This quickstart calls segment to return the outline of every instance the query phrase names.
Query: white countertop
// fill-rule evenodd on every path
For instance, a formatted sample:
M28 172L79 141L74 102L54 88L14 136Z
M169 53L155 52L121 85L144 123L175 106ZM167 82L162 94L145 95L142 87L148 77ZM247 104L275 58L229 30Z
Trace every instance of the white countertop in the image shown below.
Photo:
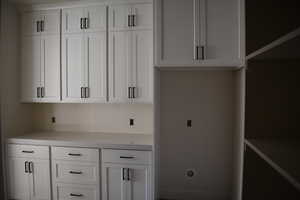
M20 144L42 145L53 146L81 147L97 148L118 149L143 150L153 150L153 135L139 134L115 133L86 133L64 132L35 132L28 134L24 135L10 138L7 139L7 143Z

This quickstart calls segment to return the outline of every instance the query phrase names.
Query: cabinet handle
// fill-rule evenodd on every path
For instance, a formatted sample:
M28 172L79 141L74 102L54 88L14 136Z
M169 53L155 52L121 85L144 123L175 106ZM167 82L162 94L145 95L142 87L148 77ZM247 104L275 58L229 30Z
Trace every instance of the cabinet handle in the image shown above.
M88 29L89 27L89 18L84 18L84 25L85 29Z
M131 87L128 87L128 97L130 100L131 96Z
M78 194L70 193L70 196L75 197L83 197L83 194Z
M41 93L40 97L43 98L44 98L45 94L45 88L43 87L40 88L41 92L39 93Z
M199 47L198 44L195 48L195 55L194 59L197 60L199 60Z
M80 29L84 29L84 18L80 18Z
M122 168L122 180L127 180L126 175L126 168Z
M81 98L84 98L84 87L81 87Z
M120 156L121 159L134 159L136 157L132 156Z
M41 21L40 22L40 32L44 32L44 20L43 20Z
M29 165L28 167L28 161L26 161L25 164L25 173L29 173L29 167L28 169Z
M132 26L135 27L136 25L136 15L132 15Z
M82 174L82 172L80 171L69 171L70 174Z
M70 153L67 155L72 156L81 156L81 154Z
M36 24L36 29L38 33L39 31L39 21L37 21Z
M136 98L136 87L132 87L132 98Z
M128 15L128 27L131 27L131 15Z
M201 55L203 61L205 58L205 47L203 46L201 46Z
M23 150L22 153L34 153L34 151L29 151Z
M131 179L131 169L129 168L127 168L127 181L130 181Z
M37 98L40 98L40 87L37 87Z
M33 173L33 162L29 162L29 173Z
M90 91L89 87L85 87L84 90L84 96L85 98L89 98L90 92Z

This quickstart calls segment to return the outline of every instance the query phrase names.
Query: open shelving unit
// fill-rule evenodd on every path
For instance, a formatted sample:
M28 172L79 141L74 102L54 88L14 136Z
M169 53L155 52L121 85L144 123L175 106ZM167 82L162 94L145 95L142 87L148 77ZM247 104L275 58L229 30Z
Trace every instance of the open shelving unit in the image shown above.
M247 0L246 3L246 41L247 61L245 97L245 148L243 180L243 200L258 199L300 199L300 152L300 137L297 118L300 111L300 95L297 94L300 88L299 78L300 70L300 21L295 18L296 13L295 11L296 1L284 2L270 1L268 0L259 2Z

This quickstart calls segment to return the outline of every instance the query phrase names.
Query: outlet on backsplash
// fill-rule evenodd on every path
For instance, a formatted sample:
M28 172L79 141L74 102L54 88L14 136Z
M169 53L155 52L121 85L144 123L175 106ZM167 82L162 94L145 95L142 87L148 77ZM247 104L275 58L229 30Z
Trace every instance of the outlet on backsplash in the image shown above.
M56 123L56 117L53 116L51 119L52 124Z
M130 127L134 126L134 119L130 118L132 119L129 119L129 123Z

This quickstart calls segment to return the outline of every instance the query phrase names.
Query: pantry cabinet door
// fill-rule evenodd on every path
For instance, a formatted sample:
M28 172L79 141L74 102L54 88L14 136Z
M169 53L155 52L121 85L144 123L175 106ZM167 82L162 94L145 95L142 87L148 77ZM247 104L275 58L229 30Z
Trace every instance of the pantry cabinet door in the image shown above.
M38 21L42 20L40 13L40 12L36 11L38 12L26 12L22 13L21 21L22 25L22 35L24 36L39 35L40 33L39 31L38 33L39 27Z
M49 160L41 160L35 159L37 160L31 160L32 170L33 171L29 174L30 180L30 186L31 200L51 200L51 196L50 177L50 165Z
M86 76L88 91L86 102L106 102L107 98L107 83L106 85L107 79L107 62L106 55L107 57L106 50L107 52L106 43L106 32L99 32L97 33L92 33L86 34L85 40L86 40L87 49L86 54L87 54L86 65L86 73L85 71Z
M132 14L134 17L134 23L133 30L148 29L153 29L153 4L151 3L139 3L141 4L136 4L132 5L131 12L132 10Z
M131 49L130 45L131 41L131 33L127 31L121 31L117 32L110 32L109 37L109 102L130 102L129 95L129 87L132 87L131 83L131 71L130 67L131 59Z
M106 31L107 24L106 19L107 21L107 7L105 6L92 6L94 7L89 7L85 8L85 17L88 19L85 31L87 32L91 32Z
M83 31L81 23L83 21L80 19L84 18L84 9L82 8L67 8L62 10L62 33L78 33Z
M83 102L82 96L82 92L81 88L86 87L85 82L86 84L85 76L86 78L85 71L85 53L84 34L66 34L62 36L62 100L66 102Z
M14 158L10 157L9 159L8 157L8 177L7 175L8 183L8 198L11 199L15 199L30 200L30 195L29 182L30 184L28 173L25 172L25 164L26 160L23 158Z
M41 11L41 17L43 21L43 31L40 33L45 34L60 34L60 24L61 26L60 19L60 10L58 9L54 9L56 10L51 10Z
M40 81L41 73L41 40L39 36L27 36L22 38L21 63L21 101L24 102L38 102L40 98L38 98L38 87L41 87L41 79Z
M123 5L114 5L109 7L109 31L120 31L129 30L132 28L129 26L131 22L129 17L131 14L131 8L129 5L125 5L121 4Z
M149 31L132 31L132 66L131 71L132 77L132 81L134 88L134 102L149 103L153 102L153 33L150 29Z
M41 58L42 62L41 73L41 83L43 90L42 89L43 97L42 99L41 97L41 101L46 102L59 102L60 100L60 36L58 35L49 35L45 36L42 36L41 43L42 41L42 47Z

